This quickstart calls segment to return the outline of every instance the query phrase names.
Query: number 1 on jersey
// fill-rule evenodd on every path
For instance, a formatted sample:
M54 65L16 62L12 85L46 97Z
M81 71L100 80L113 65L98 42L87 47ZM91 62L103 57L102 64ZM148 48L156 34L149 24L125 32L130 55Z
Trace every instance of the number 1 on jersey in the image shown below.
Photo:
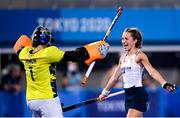
M30 74L33 81L35 81L34 76L33 78L33 74L32 67L29 67L30 71Z

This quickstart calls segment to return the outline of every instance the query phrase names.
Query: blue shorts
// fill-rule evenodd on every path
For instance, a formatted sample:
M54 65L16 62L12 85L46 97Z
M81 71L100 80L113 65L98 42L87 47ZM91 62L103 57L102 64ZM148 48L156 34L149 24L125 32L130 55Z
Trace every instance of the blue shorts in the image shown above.
M125 89L125 104L126 114L128 111L128 109L133 108L131 109L135 109L141 112L145 112L147 111L148 103L148 96L146 91L144 87L133 87Z

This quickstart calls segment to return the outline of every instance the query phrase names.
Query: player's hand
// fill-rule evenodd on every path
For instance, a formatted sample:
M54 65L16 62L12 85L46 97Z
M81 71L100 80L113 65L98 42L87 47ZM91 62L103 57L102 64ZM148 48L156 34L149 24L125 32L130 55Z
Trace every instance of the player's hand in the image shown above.
M88 65L90 65L93 61L100 60L104 59L106 56L108 52L109 46L109 44L105 41L98 41L91 43L84 46L83 46L86 50L87 53L88 51L89 58L85 60L85 63Z
M105 89L103 89L103 90L99 96L98 99L99 101L103 101L105 98L106 97L109 95L110 91L109 91Z
M103 59L104 58L105 58L108 52L109 48L109 44L107 43L102 45L101 46L100 44L98 48L100 53L101 53Z
M167 83L167 82L163 84L162 87L167 90L167 91L172 92L176 90L176 88L175 84Z
M101 94L100 94L98 98L99 101L104 101L105 100L105 96Z

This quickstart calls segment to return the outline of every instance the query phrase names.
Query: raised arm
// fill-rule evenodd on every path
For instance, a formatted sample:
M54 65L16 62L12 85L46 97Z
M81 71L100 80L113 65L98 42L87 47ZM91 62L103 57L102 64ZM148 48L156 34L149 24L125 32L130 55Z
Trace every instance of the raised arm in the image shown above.
M32 44L31 40L28 36L24 35L21 35L14 45L13 50L16 54L19 54L22 49L23 48L27 46L32 46Z
M103 41L96 41L98 42L94 42L86 45L82 47L75 49L77 50L71 51L66 51L63 57L63 61L70 61L79 62L86 61L84 62L88 65L90 65L93 61L98 60L105 58L108 52L109 46L109 44L107 42Z
M171 84L172 83L167 83L166 81L160 73L154 68L152 66L149 61L147 56L142 52L140 52L140 54L138 56L140 61L145 68L148 72L151 77L157 81L162 85L162 87L171 92L175 90L175 85Z

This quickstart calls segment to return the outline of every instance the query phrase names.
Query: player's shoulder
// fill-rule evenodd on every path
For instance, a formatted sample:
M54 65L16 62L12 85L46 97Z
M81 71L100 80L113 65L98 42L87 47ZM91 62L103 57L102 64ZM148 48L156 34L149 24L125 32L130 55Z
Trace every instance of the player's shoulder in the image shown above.
M49 46L45 49L50 50L59 50L58 47L54 46Z
M128 54L125 52L123 52L120 57L120 61L121 60Z
M45 48L46 51L45 52L49 54L63 53L65 51L60 50L58 47L54 46L49 46Z
M59 48L55 46L49 46L45 48L45 52L51 53L55 53L59 51Z
M122 54L119 59L119 64L123 63L122 62L122 61L126 55L128 53L122 53Z
M30 51L34 49L32 46L29 46L22 48L20 52L18 54L19 59L21 59L27 57L28 54L29 56Z
M138 55L142 56L146 56L145 51L144 53L141 49L138 54Z
M32 46L29 46L22 48L20 52L18 53L20 54L29 53L30 50L33 50L33 47Z
M140 50L138 54L137 53L137 58L142 59L147 58L147 57L146 53L141 50Z

